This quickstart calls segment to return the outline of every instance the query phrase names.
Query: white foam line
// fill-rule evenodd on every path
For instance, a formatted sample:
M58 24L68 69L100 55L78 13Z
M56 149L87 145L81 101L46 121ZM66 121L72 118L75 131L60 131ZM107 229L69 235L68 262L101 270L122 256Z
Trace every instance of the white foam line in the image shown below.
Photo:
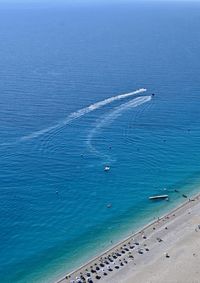
M100 153L92 144L92 140L94 136L103 126L111 124L115 119L122 115L123 112L126 111L131 108L134 108L151 100L152 97L150 96L142 96L144 97L139 97L134 99L119 106L114 108L115 109L108 114L108 115L98 122L96 126L90 132L87 138L87 140L86 142L91 152L99 155Z
M119 95L112 97L106 99L93 104L72 113L66 118L63 120L54 125L41 130L37 131L25 136L20 138L18 141L23 141L39 137L40 136L45 134L54 130L62 127L68 124L74 120L79 118L88 113L98 109L102 107L115 101L119 100L145 92L146 90L145 88L141 88L141 89L128 93Z

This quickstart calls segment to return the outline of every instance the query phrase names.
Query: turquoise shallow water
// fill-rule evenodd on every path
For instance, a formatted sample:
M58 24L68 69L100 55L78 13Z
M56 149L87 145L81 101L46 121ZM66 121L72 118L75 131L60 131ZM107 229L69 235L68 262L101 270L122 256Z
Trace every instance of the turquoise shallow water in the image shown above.
M59 4L55 6L48 5L26 6L1 6L0 15L1 36L0 55L1 61L0 100L0 156L1 195L0 218L0 282L50 282L88 259L123 237L182 201L181 193L191 194L198 191L199 178L200 138L199 60L200 40L199 34L200 14L200 5L196 3L102 4L96 5L89 4L81 6ZM141 88L147 88L146 92L116 100L96 108L96 103L105 99L134 91ZM163 192L165 187L171 201L152 204L147 196ZM111 166L110 172L105 173L103 169L106 164ZM175 188L180 189L180 194L173 193ZM148 101L153 92L157 95ZM112 203L112 208L107 208L108 203Z

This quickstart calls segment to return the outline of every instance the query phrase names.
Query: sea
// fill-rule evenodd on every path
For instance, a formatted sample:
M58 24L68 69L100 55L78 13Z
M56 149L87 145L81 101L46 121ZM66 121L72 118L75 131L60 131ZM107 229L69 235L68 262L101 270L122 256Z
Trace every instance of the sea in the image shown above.
M162 215L184 201L183 195L192 196L200 191L200 31L200 2L187 1L73 1L44 1L9 1L0 3L0 200L0 283L51 283L137 230L150 221ZM169 201L151 202L148 197L156 194L169 194ZM109 167L110 171L104 171L105 166Z

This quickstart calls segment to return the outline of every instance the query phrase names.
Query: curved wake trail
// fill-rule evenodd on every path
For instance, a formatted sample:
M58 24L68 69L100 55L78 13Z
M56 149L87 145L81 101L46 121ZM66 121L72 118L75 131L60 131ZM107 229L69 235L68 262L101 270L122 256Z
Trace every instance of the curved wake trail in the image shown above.
M98 123L97 123L96 127L91 130L87 138L87 140L86 142L88 146L90 151L96 155L98 155L105 158L105 157L108 158L108 155L104 155L95 148L96 147L92 145L92 140L94 136L102 127L106 125L106 126L110 124L116 119L120 116L122 115L122 113L132 108L134 108L151 100L152 97L150 96L143 96L134 99L117 107L116 106L112 112L111 112Z
M62 127L79 118L89 113L102 107L115 101L119 100L145 92L146 91L145 87L140 89L133 92L128 93L119 95L112 97L106 99L93 104L72 113L66 118L63 120L54 125L41 130L37 131L25 136L20 138L18 141L23 141L33 139Z

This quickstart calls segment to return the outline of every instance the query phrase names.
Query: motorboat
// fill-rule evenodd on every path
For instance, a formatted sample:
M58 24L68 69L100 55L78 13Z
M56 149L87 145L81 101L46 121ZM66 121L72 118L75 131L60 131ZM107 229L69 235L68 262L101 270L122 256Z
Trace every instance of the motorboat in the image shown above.
M104 169L104 171L108 172L110 170L110 166L105 166Z
M165 195L158 195L149 197L149 200L155 200L164 199L168 199L168 195L167 194Z

